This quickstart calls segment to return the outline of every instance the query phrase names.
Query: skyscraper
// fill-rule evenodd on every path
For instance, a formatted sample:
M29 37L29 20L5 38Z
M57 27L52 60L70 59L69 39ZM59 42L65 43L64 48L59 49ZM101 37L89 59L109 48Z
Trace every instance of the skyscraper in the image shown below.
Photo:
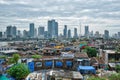
M85 26L85 35L83 36L88 37L89 37L89 26Z
M118 39L118 36L116 32L114 35L113 33L113 38Z
M100 34L99 31L96 31L94 37L99 38L100 38Z
M89 33L89 37L93 37L94 35L93 36L93 31L92 31L90 32Z
M34 32L34 38L37 38L37 29L35 27Z
M19 29L18 32L17 36L19 37L22 37L21 31Z
M43 28L42 26L38 28L38 37L40 38L44 38L44 34L45 30L44 32L44 26Z
M71 38L71 30L69 28L68 33L68 38Z
M38 35L44 35L44 27L40 26L38 29Z
M17 34L17 30L16 26L13 26L12 29L12 36L15 38Z
M65 39L66 37L67 39L67 25L64 25L63 35Z
M74 28L74 38L78 38L77 29L78 28Z
M48 31L45 31L44 34L44 38L47 39L48 39Z
M12 37L12 26L7 26L6 32L7 38Z
M34 38L34 32L35 34L34 29L35 31L34 27L34 23L30 23L29 28L30 26L29 32L29 36L32 38Z
M120 38L120 32L118 32L118 38Z
M48 34L49 38L57 38L58 36L58 23L53 19L54 20L49 20L48 23Z
M17 33L17 29L16 26L7 26L6 33L7 38L16 38Z
M24 30L23 33L23 37L25 38L29 37L29 31Z
M0 38L2 38L2 32L0 32Z
M109 32L110 31L106 30L104 32L104 37L105 39L109 39Z
M57 39L58 37L58 22L55 22L55 35Z
M1 37L6 38L7 38L7 36L6 32L7 31L3 32L3 36Z
M48 34L49 38L52 38L52 27L53 29L52 25L52 21L49 20L48 23Z

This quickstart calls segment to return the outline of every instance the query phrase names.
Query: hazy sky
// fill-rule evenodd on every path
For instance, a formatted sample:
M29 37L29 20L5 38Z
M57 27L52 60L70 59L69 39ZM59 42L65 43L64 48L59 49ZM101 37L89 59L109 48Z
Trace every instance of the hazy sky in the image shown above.
M29 28L29 23L34 21L36 29L39 25L44 26L45 26L47 30L47 20L50 19L57 19L55 20L59 22L59 33L62 33L63 25L68 25L68 28L73 30L74 27L78 27L80 22L82 26L82 34L84 31L84 27L85 25L89 25L91 30L97 31L98 29L102 34L105 28L106 29L107 29L111 32L109 33L114 33L120 31L120 0L0 0L0 30L4 30L6 29L5 27L9 25L14 25L18 27L18 29L22 30L26 29L27 31ZM78 29L79 31L79 28Z

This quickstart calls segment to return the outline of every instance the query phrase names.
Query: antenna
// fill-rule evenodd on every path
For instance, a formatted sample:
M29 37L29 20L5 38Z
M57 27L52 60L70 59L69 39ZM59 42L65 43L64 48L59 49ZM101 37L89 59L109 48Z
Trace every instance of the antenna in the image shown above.
M80 29L79 34L79 38L81 38L81 23L79 18L79 31Z

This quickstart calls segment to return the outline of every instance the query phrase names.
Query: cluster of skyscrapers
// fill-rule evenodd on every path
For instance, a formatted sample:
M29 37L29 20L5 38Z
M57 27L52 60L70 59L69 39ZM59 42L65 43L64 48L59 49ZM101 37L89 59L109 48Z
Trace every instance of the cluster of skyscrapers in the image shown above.
M17 32L16 28L17 30L16 26L7 26L6 33L8 38L9 37L15 38L17 34Z
M68 29L66 24L65 26L64 24L63 34L63 38L72 38L71 29ZM74 33L73 38L78 38L77 28L74 28Z
M109 31L108 30L104 30L104 34L103 35L98 32L100 31L96 31L94 35L93 31L90 32L89 30L89 26L85 26L85 32L84 36L87 38L92 37L96 38L100 38L109 39L110 38Z
M109 39L110 37L109 32L108 30L104 30L104 34L103 35L98 32L100 31L96 31L94 35L93 31L90 32L89 30L89 26L85 26L84 35L78 35L77 28L74 28L74 30L73 35L70 28L69 30L67 25L64 25L63 34L59 34L61 35L57 34L59 33L59 29L58 22L53 19L52 20L48 20L47 26L47 30L46 31L44 26L40 26L37 28L35 28L35 24L34 23L30 23L29 26L29 30L27 31L28 30L24 30L22 33L19 29L18 31L16 26L7 26L6 30L3 34L3 32L0 32L0 38L12 38L10 39L15 38L34 38L45 39L58 38L60 37L61 39L61 37L65 39L70 38L76 38L83 37L88 38L92 37L99 38ZM120 32L117 33L119 34L115 34L114 37L115 38L120 38Z
M58 22L56 22L53 18L52 20L48 20L47 32L46 30L45 32L45 27L43 26L39 26L37 30L35 27L35 24L34 23L30 23L29 26L29 30L28 31L26 30L25 29L22 33L19 29L18 31L16 26L7 26L5 33L4 31L4 36L2 32L0 32L0 36L2 37L3 36L6 38L36 38L45 39L58 38L59 36L58 32L59 32L58 26ZM72 38L71 32L70 28L68 31L67 29L67 25L64 25L64 28L62 37L65 38ZM74 28L74 38L78 38L77 29L78 28Z

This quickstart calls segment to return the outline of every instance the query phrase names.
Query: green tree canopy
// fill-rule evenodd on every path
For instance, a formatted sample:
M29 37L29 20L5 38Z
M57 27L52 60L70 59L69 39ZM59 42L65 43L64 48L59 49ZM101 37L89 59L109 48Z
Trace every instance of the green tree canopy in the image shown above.
M5 59L8 58L4 55L1 55L0 58L1 59Z
M92 76L93 77L91 77L86 80L107 80L105 78L101 78Z
M42 57L41 55L35 55L37 54L31 56L33 57L31 58L38 59Z
M17 64L19 59L20 59L20 58L19 54L13 54L12 58L9 60L9 63L13 63Z
M95 48L87 47L83 50L88 54L89 57L96 57L97 55L97 50Z
M120 73L116 73L118 74L112 74L110 77L109 75L109 79L107 80L120 80Z
M72 43L76 42L76 39L74 38L73 37L71 41Z
M120 46L119 44L116 48L116 52L120 52Z
M20 80L26 78L27 76L30 72L28 68L25 64L21 63L22 64L17 64L13 66L9 69L8 69L7 73L11 76L15 78L16 80Z
M120 65L116 65L115 68L116 71L119 72L120 72Z

